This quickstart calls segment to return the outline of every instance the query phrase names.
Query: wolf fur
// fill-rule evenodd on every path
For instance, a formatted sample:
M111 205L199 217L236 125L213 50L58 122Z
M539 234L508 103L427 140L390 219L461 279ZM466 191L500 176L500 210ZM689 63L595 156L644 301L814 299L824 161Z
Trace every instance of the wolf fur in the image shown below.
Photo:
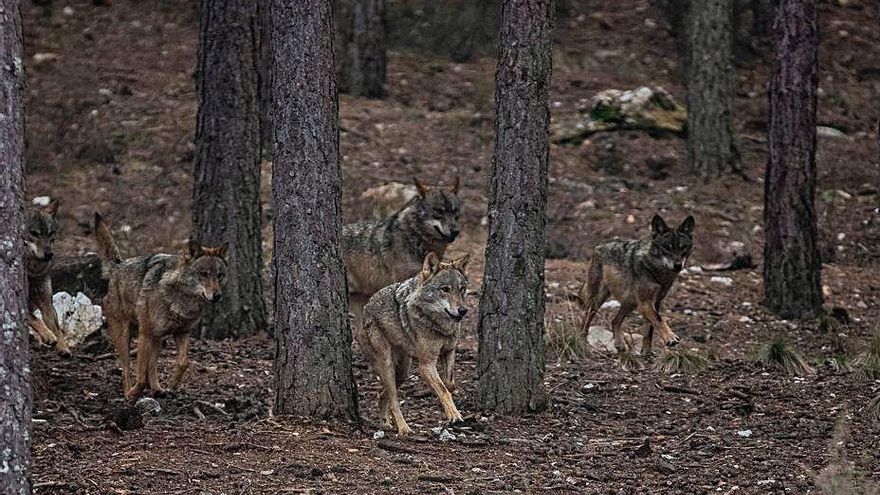
M441 260L446 249L459 235L459 216L462 202L458 194L460 179L456 178L450 187L428 186L414 179L418 195L392 214L380 221L366 221L345 225L342 232L341 250L347 276L350 309L354 316L355 328L361 325L363 306L373 294L390 284L404 280L418 273L427 254L435 253Z
M453 422L463 420L453 401L451 392L454 388L454 356L460 322L467 312L466 301L468 256L449 262L444 262L431 251L425 257L420 273L402 282L394 283L374 294L365 306L363 327L355 329L355 339L378 375L382 385L380 397L380 424L383 429L391 429L392 417L400 436L413 432L403 418L398 398L398 388L409 376L411 361L415 358L422 379L439 399L447 420Z
M28 286L28 322L42 344L56 344L57 349L64 354L69 354L69 348L64 331L59 325L57 315L52 302L53 294L50 272L54 255L53 245L57 231L56 217L60 202L56 199L45 206L30 206L26 209L24 238L26 249L25 257ZM43 319L37 318L33 312L39 308Z
M614 240L596 247L588 269L587 278L579 292L580 301L585 313L582 330L586 332L602 304L612 295L621 305L611 324L615 346L621 352L627 348L621 327L626 316L636 309L640 312L647 322L642 349L647 353L651 353L655 331L664 345L674 345L680 340L660 315L661 304L692 251L695 220L689 215L677 229L670 229L660 215L654 215L651 225L652 234L650 238L639 240Z
M177 349L177 362L171 385L172 390L177 387L189 365L188 351L190 331L199 323L205 302L220 301L226 269L225 254L227 250L226 244L219 248L204 247L193 241L189 242L188 251L185 255L157 254L123 259L108 227L100 215L95 213L95 231L101 255L108 261L108 292L103 301L103 311L108 321L108 336L116 348L122 369L123 394L131 401L136 400L148 385L154 394L165 392L159 384L156 365L161 349L161 340L168 336L174 337ZM136 327L138 334L138 345L136 383L131 385L129 355L130 333Z

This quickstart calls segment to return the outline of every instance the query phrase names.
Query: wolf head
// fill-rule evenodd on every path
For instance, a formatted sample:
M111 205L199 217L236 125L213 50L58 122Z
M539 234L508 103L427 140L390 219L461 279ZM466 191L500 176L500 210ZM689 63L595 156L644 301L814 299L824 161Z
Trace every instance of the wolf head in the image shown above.
M28 207L25 213L25 227L24 238L28 256L35 260L47 262L54 257L53 245L57 229L55 218L58 211L59 203L55 198L48 205Z
M194 292L205 300L211 302L218 302L222 296L222 288L226 273L226 266L225 257L228 247L228 243L224 243L222 247L214 248L201 246L197 241L189 240L188 251L184 257L183 277Z
M426 312L434 314L433 321L443 321L460 322L468 312L465 301L468 281L467 275L468 255L450 262L443 262L435 253L431 252L426 256L420 276L419 304Z
M659 215L654 215L651 225L652 235L650 251L652 257L665 269L676 272L681 271L691 253L693 245L693 234L695 223L693 216L688 216L676 230L670 229L665 222Z
M414 178L414 182L418 195L413 204L418 220L418 227L423 237L427 239L431 239L446 243L451 243L456 239L460 231L458 221L462 202L458 195L459 183L457 176L450 187L446 188L435 186L428 186Z

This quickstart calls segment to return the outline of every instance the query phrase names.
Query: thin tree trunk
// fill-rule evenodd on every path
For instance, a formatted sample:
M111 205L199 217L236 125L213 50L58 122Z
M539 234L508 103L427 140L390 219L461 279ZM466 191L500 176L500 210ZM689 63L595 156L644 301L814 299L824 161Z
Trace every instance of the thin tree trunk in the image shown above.
M798 318L813 315L821 308L823 299L820 280L821 262L817 246L817 231L814 201L816 185L816 120L818 77L818 42L817 13L815 0L782 0L776 10L775 33L776 53L770 85L770 116L769 157L766 174L764 220L765 225L764 276L764 306L784 318Z
M25 78L23 58L20 3L16 0L0 0L0 494L25 495L31 493L30 433L31 427L32 393L29 360L30 349L26 321L27 293L22 235L24 199L24 138L23 93Z
M691 173L705 179L715 178L725 173L739 171L741 167L733 129L732 109L734 72L732 65L732 0L705 0L691 3L688 34L689 43L688 86L688 160Z
M547 400L543 382L545 348L543 335L545 235L550 116L548 102L551 73L551 34L553 23L552 0L505 0L502 9L500 49L496 75L496 110L494 158L490 182L489 233L479 318L478 400L482 409L505 414L519 414L544 409Z
M334 4L336 20L339 59L338 64L339 90L344 93L372 98L381 98L385 96L386 68L386 51L385 0L336 0Z
M351 367L351 334L347 309L347 287L339 246L341 231L341 171L339 159L338 103L333 52L333 34L330 0L272 0L273 114L275 118L275 139L273 170L273 189L275 233L274 249L276 304L275 413L353 420L358 417L356 390Z
M229 243L227 278L223 290L223 302L208 306L201 322L200 335L210 338L226 338L248 335L265 328L266 318L262 287L261 213L260 202L260 121L258 65L259 61L259 9L255 0L201 0L197 81L199 103L196 138L198 148L194 168L193 237L205 246L221 246L225 241Z

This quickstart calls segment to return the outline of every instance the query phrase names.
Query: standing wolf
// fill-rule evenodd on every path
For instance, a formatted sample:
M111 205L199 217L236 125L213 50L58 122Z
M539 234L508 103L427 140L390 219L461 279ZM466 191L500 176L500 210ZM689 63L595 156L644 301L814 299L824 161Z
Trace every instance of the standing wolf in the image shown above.
M363 307L371 295L390 284L404 280L418 273L427 254L434 253L442 259L446 249L459 235L458 220L462 202L458 194L460 180L456 177L450 187L428 186L414 179L418 195L393 214L379 221L366 221L345 225L342 232L341 247L347 278L350 308L354 316L355 328L361 325Z
M675 345L679 339L659 314L661 304L692 251L695 222L693 216L688 216L676 230L670 229L660 215L655 215L651 222L652 238L633 241L615 240L596 247L588 269L587 278L578 294L585 312L582 329L586 333L599 308L612 295L621 305L611 324L615 346L620 353L626 349L621 326L626 316L636 309L640 312L647 322L643 345L644 353L651 353L655 330L665 345Z
M468 311L465 304L468 256L449 262L444 262L431 251L426 255L420 273L409 279L385 287L370 298L364 309L363 328L355 328L355 337L362 351L370 361L382 384L380 399L380 420L382 429L390 429L392 417L400 436L412 433L402 415L398 398L398 388L408 377L412 359L416 359L422 379L439 399L447 419L451 422L463 420L453 401L450 390L454 389L454 354L459 332L459 323Z
M69 347L63 330L58 323L58 318L53 305L53 294L50 273L52 262L54 256L53 245L57 230L56 219L59 203L57 198L45 206L29 206L25 213L25 227L24 238L26 246L26 264L28 287L28 322L42 344L49 344L55 342L58 350L64 354L69 354ZM38 308L41 312L42 320L33 315Z
M123 392L128 400L135 401L148 385L155 395L164 392L158 381L157 363L161 348L161 340L168 335L173 337L177 347L177 364L171 383L172 390L177 387L189 365L188 351L190 331L199 323L205 301L215 303L221 299L226 267L225 256L227 245L217 248L204 247L190 240L188 253L184 255L158 254L123 259L108 227L100 215L95 213L95 232L101 253L109 265L109 278L108 291L103 300L103 310L108 322L108 335L116 348L122 369ZM136 383L131 387L129 355L130 329L138 329L138 345Z

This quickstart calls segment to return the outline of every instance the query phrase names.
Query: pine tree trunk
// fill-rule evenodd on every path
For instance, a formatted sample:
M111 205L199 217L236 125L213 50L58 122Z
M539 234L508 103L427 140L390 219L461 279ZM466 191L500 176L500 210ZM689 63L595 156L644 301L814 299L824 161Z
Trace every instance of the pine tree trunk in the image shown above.
M327 418L354 419L358 417L356 390L351 367L351 334L347 309L347 287L339 246L341 231L341 170L339 158L338 103L332 42L333 33L330 0L272 0L273 114L275 118L275 139L273 171L273 189L275 233L274 243L276 320L275 413Z
M551 0L505 0L502 9L500 49L496 75L496 109L494 158L490 182L489 231L479 319L478 399L481 408L504 414L520 414L543 409L548 401L543 384L545 353L543 332L545 235L550 116L548 102L551 72L551 38L553 11Z
M814 201L816 185L816 120L818 77L818 46L817 13L815 0L782 0L776 9L775 34L776 52L770 85L769 159L766 172L765 191L764 306L784 318L798 318L813 315L820 309L823 301L820 278L821 262L817 246L817 231Z
M31 425L32 393L29 360L30 349L26 321L27 293L22 235L24 198L24 127L23 104L24 72L20 4L18 0L0 0L0 494L25 495L31 493L30 435Z
M197 152L194 169L193 237L205 246L219 246L226 242L230 243L227 258L228 267L222 302L208 306L200 325L200 335L209 338L227 338L248 335L266 327L265 305L262 296L262 270L260 184L260 119L258 66L259 62L259 19L257 2L253 0L201 0L197 82L199 103L196 134Z
M260 104L260 129L262 152L264 156L270 155L274 141L271 110L272 69L271 64L271 17L269 16L271 0L256 0L258 3L260 24L259 29L259 44L260 48L259 63L260 92L259 96Z
M733 130L732 109L734 72L732 65L732 0L706 0L691 3L688 34L689 45L688 78L688 160L691 173L705 179L710 179L729 172L739 171L741 167Z
M339 90L344 93L371 98L381 98L385 96L386 68L386 45L385 0L336 0L334 4L337 30L337 37Z

